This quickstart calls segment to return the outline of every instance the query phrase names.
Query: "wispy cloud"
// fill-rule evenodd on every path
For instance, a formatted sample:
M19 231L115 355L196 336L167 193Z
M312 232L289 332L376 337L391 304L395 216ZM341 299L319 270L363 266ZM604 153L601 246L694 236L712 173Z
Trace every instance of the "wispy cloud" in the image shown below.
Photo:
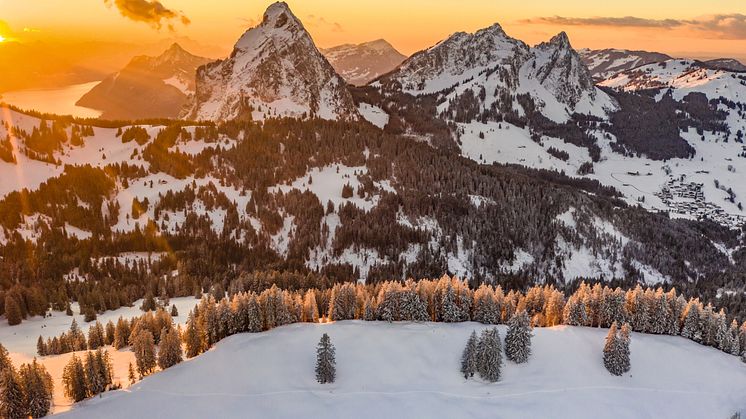
M164 24L171 30L174 30L173 22L177 21L188 26L191 22L183 13L169 9L163 5L160 1L154 0L104 0L104 3L108 6L114 5L123 16L132 20L146 23L157 29L161 29Z
M312 15L308 15L304 23L310 27L316 27L328 29L334 32L344 32L342 25L337 22L333 22L329 21L322 17L317 16L310 14Z
M704 35L712 38L738 40L746 39L746 14L719 14L702 16L691 19L651 19L632 16L618 17L567 17L561 16L539 17L523 20L522 23L533 24L546 24L566 26L595 26L637 28L670 29L684 28L699 31Z

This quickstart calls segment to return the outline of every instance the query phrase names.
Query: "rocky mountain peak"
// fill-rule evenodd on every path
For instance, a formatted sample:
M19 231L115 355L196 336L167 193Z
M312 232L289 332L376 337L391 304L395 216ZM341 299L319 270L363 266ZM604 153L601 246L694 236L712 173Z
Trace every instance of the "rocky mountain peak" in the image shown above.
M320 52L301 22L284 2L277 2L268 7L260 24L246 31L237 42L230 57L203 67L198 71L196 93L183 113L191 119L224 120L239 118L264 119L274 117L319 117L325 119L358 119L358 113L345 83Z

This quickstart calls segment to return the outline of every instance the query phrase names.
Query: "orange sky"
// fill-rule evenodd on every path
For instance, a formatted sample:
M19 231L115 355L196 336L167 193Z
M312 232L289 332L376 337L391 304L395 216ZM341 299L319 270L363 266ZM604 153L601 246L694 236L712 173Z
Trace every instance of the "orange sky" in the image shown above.
M545 40L562 29L569 33L573 46L594 48L613 47L654 50L680 55L704 56L715 55L746 56L746 0L628 0L615 2L578 0L354 0L289 0L289 4L311 33L319 46L326 47L347 42L360 42L381 38L387 39L406 55L427 47L456 31L472 31L499 21L509 34L532 44ZM100 40L136 43L153 41L173 36L188 37L205 45L217 46L226 53L240 34L258 21L269 2L252 0L160 0L163 7L173 13L172 18L160 20L160 30L154 24L123 16L116 3L152 3L153 0L0 0L0 36L20 41L43 40L63 41ZM181 15L189 19L189 24L182 23ZM556 17L564 18L561 23L552 22Z

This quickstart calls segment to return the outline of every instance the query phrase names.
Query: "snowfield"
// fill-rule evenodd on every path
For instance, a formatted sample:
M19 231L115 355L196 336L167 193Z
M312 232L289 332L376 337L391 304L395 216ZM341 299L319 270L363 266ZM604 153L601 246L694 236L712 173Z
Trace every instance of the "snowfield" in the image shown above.
M227 338L207 353L149 377L127 389L82 402L61 416L72 418L131 418L135 417L224 418L382 418L467 418L726 418L746 407L746 366L735 357L678 337L633 334L631 349L632 370L623 377L612 376L603 368L601 354L607 330L564 326L534 330L533 353L527 365L505 364L500 382L489 384L476 379L464 380L459 371L459 357L470 332L487 326L475 323L395 323L350 321L325 324L294 324L258 334L242 334ZM323 332L329 333L337 352L337 381L330 385L316 384L314 372L315 346ZM506 326L499 326L501 337L505 337Z

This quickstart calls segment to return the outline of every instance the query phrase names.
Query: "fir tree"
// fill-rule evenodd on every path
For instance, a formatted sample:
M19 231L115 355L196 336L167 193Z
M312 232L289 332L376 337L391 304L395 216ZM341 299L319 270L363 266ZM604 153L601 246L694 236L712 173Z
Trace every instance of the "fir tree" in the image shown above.
M336 372L335 349L328 335L324 332L317 346L317 356L316 369L315 367L317 381L322 384L331 383L335 382Z
M161 334L158 352L158 364L160 368L164 370L183 361L181 342L177 330L172 327L170 328L164 328Z
M21 308L17 300L10 294L5 297L5 314L8 324L12 326L20 324L22 320L22 313Z
M205 350L203 342L204 342L204 331L192 312L189 312L187 323L182 337L186 348L186 357L191 358L200 354Z
M66 396L75 402L81 401L87 397L88 391L86 381L85 370L82 361L74 353L64 368L63 375L63 380L64 392Z
M35 358L32 363L22 365L19 371L19 375L24 395L24 405L29 416L36 418L44 417L48 414L52 406L53 388L53 384L51 376L43 365L39 364Z
M441 308L441 318L443 322L457 322L461 321L461 311L455 300L455 294L454 290L449 283L442 297Z
M477 346L478 342L477 334L474 330L469 338L462 354L461 363L461 372L466 380L471 377L476 373L478 365L478 350Z
M47 347L45 342L41 334L37 340L37 352L39 356L46 356L47 354Z
M143 329L136 335L133 342L132 349L135 355L137 370L141 377L149 374L154 370L156 363L155 345L152 333L148 330Z
M171 310L170 315L173 317L178 317L178 310L175 304L173 304L171 308Z
M619 376L630 370L630 355L629 346L631 338L630 333L630 328L628 324L623 324L621 332L618 329L615 321L609 330L603 352L603 357L604 365L609 372L614 375Z
M21 419L27 417L26 408L22 386L15 370L11 367L0 371L0 417L11 419Z
M134 384L136 381L136 376L134 368L132 363L130 362L128 366L128 377L130 384Z
M489 382L494 382L498 381L501 375L502 361L502 346L499 334L497 328L483 330L477 346L478 348L478 371L481 378Z
M520 364L527 361L531 353L531 339L532 337L530 321L525 310L521 312L514 314L509 323L509 327L505 339L505 350L507 359Z

